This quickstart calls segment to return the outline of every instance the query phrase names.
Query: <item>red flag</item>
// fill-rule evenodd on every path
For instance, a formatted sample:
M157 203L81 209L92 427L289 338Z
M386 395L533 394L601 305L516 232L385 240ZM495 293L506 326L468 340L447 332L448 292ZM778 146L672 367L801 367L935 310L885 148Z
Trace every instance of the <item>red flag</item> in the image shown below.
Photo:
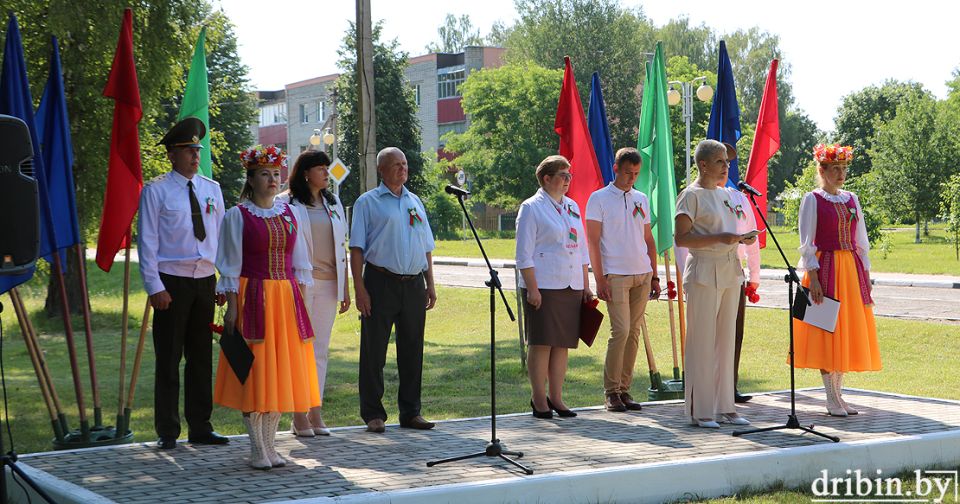
M555 131L560 137L559 153L571 163L570 173L574 175L567 196L576 202L580 210L580 217L585 229L585 214L587 200L592 193L603 186L602 177L578 91L569 57L565 57L565 72L555 120Z
M143 186L138 126L142 116L142 111L133 51L132 10L128 8L125 12L114 60L103 95L115 100L106 189L97 249L96 262L103 271L110 271L116 253L130 243L130 227L138 208L139 197Z
M778 102L776 78L778 60L773 59L767 77L763 94L745 180L746 183L759 190L763 195L755 198L765 219L767 215L768 167L768 160L776 153L780 146L780 134L778 112ZM759 231L765 231L761 218L754 207L754 213ZM760 248L764 248L766 244L766 232L759 234Z

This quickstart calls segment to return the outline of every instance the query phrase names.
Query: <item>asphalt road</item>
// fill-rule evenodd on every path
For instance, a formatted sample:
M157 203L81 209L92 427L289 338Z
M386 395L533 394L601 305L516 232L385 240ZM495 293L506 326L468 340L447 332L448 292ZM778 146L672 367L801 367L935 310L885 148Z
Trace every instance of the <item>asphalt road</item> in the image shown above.
M960 289L875 285L873 291L875 303L875 314L879 316L927 320L939 320L954 323L960 323ZM439 285L463 287L486 288L484 283L488 277L486 267L435 265L435 280ZM787 305L787 288L785 282L767 279L762 279L759 291L761 302L755 305L748 303L747 307L778 308L785 309ZM515 270L511 268L497 268L498 274L505 289L515 290Z

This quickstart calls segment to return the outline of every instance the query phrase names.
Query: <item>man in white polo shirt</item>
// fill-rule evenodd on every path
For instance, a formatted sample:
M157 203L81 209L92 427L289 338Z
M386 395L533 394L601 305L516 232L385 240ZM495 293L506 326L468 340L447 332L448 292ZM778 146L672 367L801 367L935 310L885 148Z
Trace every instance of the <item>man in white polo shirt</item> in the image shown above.
M614 168L616 176L610 184L591 195L586 206L586 221L590 258L596 282L598 297L606 302L611 326L604 368L605 407L608 411L623 412L628 410L637 411L642 408L629 394L647 300L658 298L660 293L659 279L656 275L657 257L654 239L651 231L649 205L646 196L633 188L641 168L641 159L637 149L623 148L616 152Z

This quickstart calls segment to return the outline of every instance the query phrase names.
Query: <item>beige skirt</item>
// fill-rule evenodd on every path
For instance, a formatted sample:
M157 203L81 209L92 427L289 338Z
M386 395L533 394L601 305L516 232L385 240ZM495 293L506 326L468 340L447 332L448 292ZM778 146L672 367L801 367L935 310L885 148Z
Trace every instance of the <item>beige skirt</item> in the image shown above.
M564 289L540 289L542 300L541 307L537 311L526 300L526 289L520 290L523 302L525 332L528 345L540 345L567 348L577 348L579 341L580 312L583 290Z

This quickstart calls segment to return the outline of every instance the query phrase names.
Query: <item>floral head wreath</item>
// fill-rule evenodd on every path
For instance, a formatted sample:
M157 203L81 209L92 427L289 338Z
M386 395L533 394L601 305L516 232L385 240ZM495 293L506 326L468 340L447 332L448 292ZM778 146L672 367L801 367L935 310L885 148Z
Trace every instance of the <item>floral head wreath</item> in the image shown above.
M851 162L853 158L853 147L849 146L842 146L838 144L830 145L819 144L814 147L813 154L814 160L819 163L832 163L847 164Z
M240 159L245 169L251 169L259 167L270 166L279 168L283 167L287 167L287 156L280 148L272 144L267 146L257 145L249 148L243 151L240 155Z

